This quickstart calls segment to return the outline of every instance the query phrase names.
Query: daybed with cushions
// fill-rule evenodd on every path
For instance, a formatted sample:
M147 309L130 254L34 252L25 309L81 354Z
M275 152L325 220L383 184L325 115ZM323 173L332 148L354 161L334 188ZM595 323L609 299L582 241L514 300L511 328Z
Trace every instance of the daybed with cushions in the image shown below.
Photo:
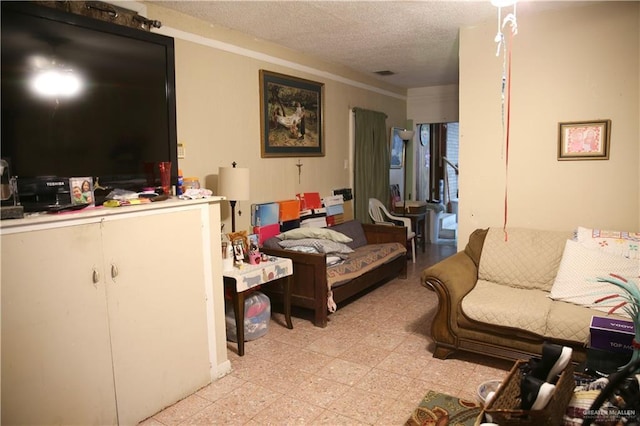
M294 273L291 300L293 306L314 310L314 325L326 328L329 312L335 311L337 304L368 288L395 277L400 276L406 278L407 269L406 254L406 228L402 227L366 224L353 220L328 228L299 228L291 230L265 241L262 251L269 255L292 258ZM282 294L282 288L276 285L266 287L261 290L268 294Z
M584 361L589 337L589 325L592 316L607 316L610 309L622 300L615 298L596 303L601 297L621 292L616 286L595 279L613 273L636 279L640 273L640 260L638 256L638 245L640 234L616 233L606 236L599 231L579 227L578 233L519 229L509 229L492 228L473 231L464 250L424 270L421 277L421 283L438 294L439 304L432 324L431 335L435 343L434 357L445 358L457 350L479 353L507 359L524 359L541 354L542 342L548 341L572 347L575 361ZM624 314L619 308L615 314Z

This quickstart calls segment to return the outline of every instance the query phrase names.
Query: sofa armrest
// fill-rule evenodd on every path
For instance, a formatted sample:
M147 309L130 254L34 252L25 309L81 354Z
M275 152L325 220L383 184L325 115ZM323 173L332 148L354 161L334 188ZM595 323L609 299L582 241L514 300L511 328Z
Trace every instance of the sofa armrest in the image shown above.
M424 270L421 275L421 283L426 287L438 292L439 287L446 293L448 298L455 301L460 301L475 286L478 276L478 268L469 256L464 252L459 252L451 256Z
M476 284L478 275L478 268L470 256L464 252L459 252L424 270L421 275L421 284L437 293L439 304L432 324L431 335L436 345L434 356L444 358L457 347L457 334L458 330L457 319L462 315L460 306L463 297L472 290Z
M405 246L407 242L407 228L398 226L389 225L367 224L362 224L368 244L375 244L397 242Z

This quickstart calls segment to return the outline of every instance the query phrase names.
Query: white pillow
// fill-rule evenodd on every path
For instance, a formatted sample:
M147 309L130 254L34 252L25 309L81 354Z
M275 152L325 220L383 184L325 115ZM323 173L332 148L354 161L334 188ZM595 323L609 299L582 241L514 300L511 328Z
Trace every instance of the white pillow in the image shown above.
M588 248L597 249L613 254L619 255L631 259L640 259L640 233L636 232L615 231L611 231L578 227L576 238L582 245Z
M612 284L605 282L597 282L597 277L607 277L612 273L632 280L638 285L640 270L640 261L623 257L598 250L589 249L575 241L567 240L558 272L551 290L549 297L553 299L590 307L605 312L623 301L621 298L614 298L598 303L594 302L603 297L614 294L625 294L624 290ZM614 314L627 315L622 309L617 309Z
M322 239L302 238L304 239L287 240L283 240L278 243L282 248L309 247L313 248L319 253L333 253L331 254L340 253L352 253L355 251L343 243Z
M343 261L344 260L340 257L339 256L327 255L326 258L326 265L328 266L332 266L337 264Z
M277 235L281 240L294 239L314 238L321 239L325 239L341 243L348 243L352 241L352 239L344 234L336 231L324 228L304 227L306 228L296 228Z

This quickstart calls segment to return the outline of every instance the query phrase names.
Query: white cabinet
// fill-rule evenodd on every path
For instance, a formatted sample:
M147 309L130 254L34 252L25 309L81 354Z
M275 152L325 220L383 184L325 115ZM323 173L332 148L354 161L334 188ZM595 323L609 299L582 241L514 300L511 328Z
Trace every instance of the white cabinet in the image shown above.
M102 256L99 225L80 225L80 226L6 235L2 239L2 424L114 424L117 420L115 403L105 285L101 283L94 285L92 281L93 270L102 275Z
M132 424L157 412L159 406L165 407L210 382L207 337L201 217L198 209L103 222L102 234L108 311L119 423Z
M134 424L211 382L212 368L224 361L211 354L218 339L211 319L212 301L206 285L223 285L211 276L220 261L210 257L220 255L219 242L211 238L211 217L208 204L89 218L77 222L55 223L44 228L2 233L2 424ZM222 311L214 317L224 317Z

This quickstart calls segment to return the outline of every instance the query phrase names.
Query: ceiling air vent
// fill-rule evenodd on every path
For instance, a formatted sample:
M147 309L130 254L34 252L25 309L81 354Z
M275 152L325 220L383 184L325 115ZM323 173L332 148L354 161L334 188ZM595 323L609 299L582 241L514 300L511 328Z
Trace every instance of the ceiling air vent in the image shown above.
M390 76L396 74L392 71L388 70L383 70L381 71L377 71L373 73L380 75L381 76Z

